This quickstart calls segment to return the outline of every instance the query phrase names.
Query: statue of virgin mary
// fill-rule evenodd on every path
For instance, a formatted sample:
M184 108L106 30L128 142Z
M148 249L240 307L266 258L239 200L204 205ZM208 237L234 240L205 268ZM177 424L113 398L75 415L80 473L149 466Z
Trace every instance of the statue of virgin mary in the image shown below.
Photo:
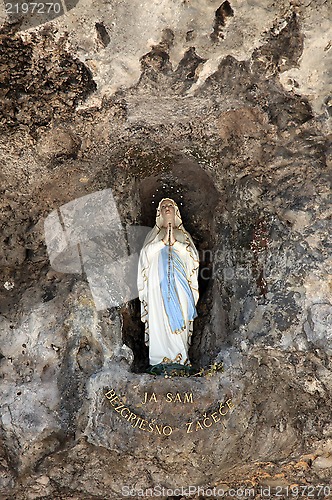
M145 324L145 342L149 347L149 357L150 365L167 364L173 364L190 365L188 350L191 340L194 319L197 315L196 306L199 297L198 286L198 279L199 257L191 236L184 228L178 206L172 199L163 198L158 206L155 227L148 233L140 254L138 269L138 284L139 298L141 302L141 319Z

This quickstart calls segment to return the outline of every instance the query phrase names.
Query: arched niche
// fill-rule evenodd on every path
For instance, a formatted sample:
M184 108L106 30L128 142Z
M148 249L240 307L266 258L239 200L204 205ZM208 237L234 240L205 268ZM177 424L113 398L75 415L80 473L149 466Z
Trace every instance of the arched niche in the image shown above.
M212 262L211 256L214 248L214 214L219 203L220 198L212 177L208 172L204 171L198 163L184 156L179 156L171 164L166 171L154 172L150 175L142 176L137 180L139 192L140 212L140 222L142 226L153 227L155 223L156 209L161 199L167 197L174 199L180 210L184 226L192 236L200 256L199 288L200 298L197 305L198 317L195 321L192 343L189 353L192 361L197 367L202 365L201 356L199 350L200 338L208 320L208 313L212 299L212 282L211 278ZM133 371L142 372L148 365L148 350L144 344L144 326L140 319L140 304L139 299L135 299L128 308L123 309L123 340L132 350L134 354Z

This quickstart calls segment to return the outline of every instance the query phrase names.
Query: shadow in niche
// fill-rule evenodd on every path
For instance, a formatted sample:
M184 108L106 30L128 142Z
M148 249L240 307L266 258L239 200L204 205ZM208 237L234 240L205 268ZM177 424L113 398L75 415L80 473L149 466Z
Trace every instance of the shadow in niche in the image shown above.
M199 351L200 341L205 325L209 318L210 303L212 299L211 288L212 263L208 253L214 248L213 220L211 216L219 202L219 194L210 175L203 170L197 163L185 157L179 157L172 165L168 171L145 177L139 181L139 191L141 206L140 224L151 227L155 226L156 209L161 199L167 197L172 198L178 204L181 214L184 227L190 234L200 255L199 286L200 297L197 306L198 317L195 321L192 342L189 352L190 360L195 368L200 368L202 364L201 355ZM144 325L141 321L140 313L141 308L139 299L135 299L122 309L123 323L123 342L132 349L134 356L132 367L133 372L138 373L145 372L149 365L148 348L144 343Z

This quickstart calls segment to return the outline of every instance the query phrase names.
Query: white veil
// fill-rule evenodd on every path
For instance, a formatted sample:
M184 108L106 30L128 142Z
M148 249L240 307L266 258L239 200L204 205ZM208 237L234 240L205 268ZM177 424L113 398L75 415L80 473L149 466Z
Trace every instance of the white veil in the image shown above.
M156 217L156 222L154 228L149 232L144 241L143 248L147 245L162 240L166 235L167 229L163 225L164 221L161 212L161 206L162 202L167 200L172 202L175 208L175 227L173 230L173 234L176 240L183 243L187 243L187 246L190 246L197 262L199 264L199 256L192 239L189 233L184 229L180 212L178 206L175 201L169 198L163 198L159 203L157 210Z

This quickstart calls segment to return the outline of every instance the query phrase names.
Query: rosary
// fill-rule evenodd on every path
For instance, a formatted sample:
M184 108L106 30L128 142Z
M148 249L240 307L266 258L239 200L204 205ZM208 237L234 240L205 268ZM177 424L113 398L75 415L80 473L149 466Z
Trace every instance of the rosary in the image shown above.
M171 266L171 223L169 223L168 241L169 245L168 258L168 301L170 301L170 288L171 284L170 284Z

